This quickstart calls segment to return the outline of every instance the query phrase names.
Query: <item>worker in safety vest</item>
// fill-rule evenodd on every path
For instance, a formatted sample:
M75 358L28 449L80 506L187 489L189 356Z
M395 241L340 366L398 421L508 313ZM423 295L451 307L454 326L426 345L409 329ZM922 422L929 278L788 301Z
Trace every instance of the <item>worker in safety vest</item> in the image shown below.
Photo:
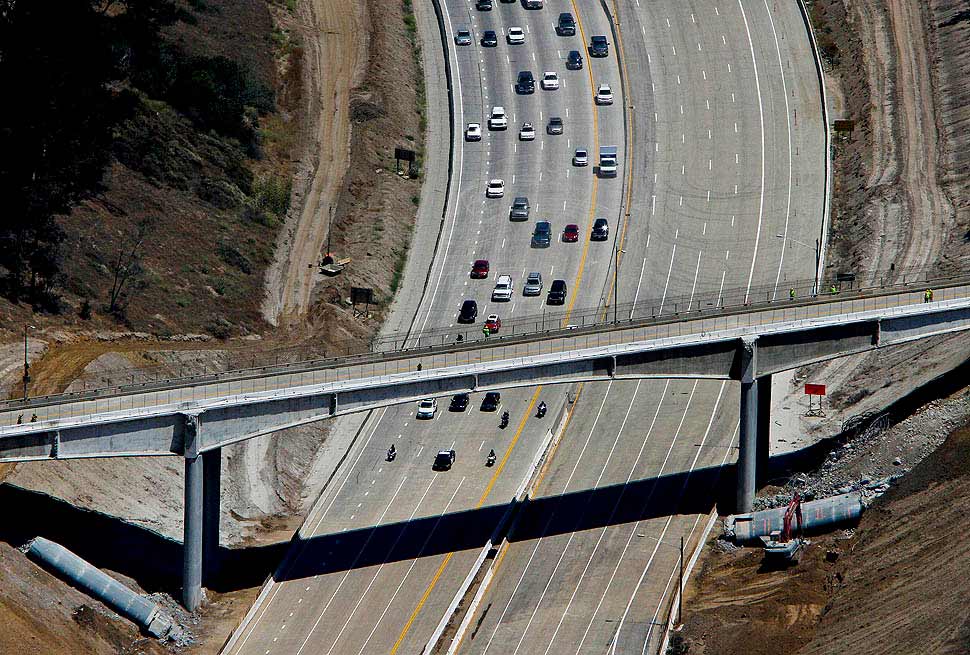
M834 284L832 284L830 288L830 293L834 295L839 293L838 287Z
M795 287L793 287L789 289L789 297L791 301L795 300L796 296L796 292L794 288Z
M933 293L932 289L926 289L924 293L924 303L928 303L933 301Z
M485 339L487 340L488 337L490 333L489 327L488 329L487 325L482 327L482 331Z

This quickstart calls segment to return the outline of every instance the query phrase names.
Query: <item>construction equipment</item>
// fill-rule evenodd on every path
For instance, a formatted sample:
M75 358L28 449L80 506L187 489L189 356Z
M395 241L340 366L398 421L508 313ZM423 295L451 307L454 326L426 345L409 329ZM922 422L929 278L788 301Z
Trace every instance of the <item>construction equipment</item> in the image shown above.
M795 562L801 550L807 543L802 536L803 525L802 520L801 498L796 492L784 513L782 530L774 530L767 536L761 536L760 538L764 545L764 557L766 562L779 563ZM797 536L793 538L792 529L792 518L797 519Z

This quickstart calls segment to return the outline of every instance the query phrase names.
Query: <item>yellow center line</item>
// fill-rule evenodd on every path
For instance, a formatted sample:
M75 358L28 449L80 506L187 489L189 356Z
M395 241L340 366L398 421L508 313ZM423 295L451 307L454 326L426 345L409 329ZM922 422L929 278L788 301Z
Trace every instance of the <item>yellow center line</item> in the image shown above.
M531 415L542 388L541 384L536 389L530 400L527 410L520 422L514 436L505 452L504 456L493 474L483 493L475 507L476 510L483 505L493 489L497 480L508 461L512 451L522 434ZM419 600L389 654L394 655L400 647L420 611L423 607L455 552L453 551L448 553L438 568L431 581Z

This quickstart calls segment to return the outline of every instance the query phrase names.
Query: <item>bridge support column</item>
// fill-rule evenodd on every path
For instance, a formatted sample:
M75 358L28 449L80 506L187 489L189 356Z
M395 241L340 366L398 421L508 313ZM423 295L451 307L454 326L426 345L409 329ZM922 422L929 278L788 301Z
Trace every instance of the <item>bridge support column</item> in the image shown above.
M757 419L756 456L756 483L759 487L765 484L769 468L770 444L771 412L771 395L772 375L761 375L757 379Z
M201 603L203 524L203 458L198 455L197 448L185 450L184 520L182 597L184 606L190 611L195 611Z
M758 387L755 377L757 366L757 344L755 340L742 339L740 354L741 368L740 383L741 381L739 447L737 467L736 513L752 512L756 483L758 407Z
M203 582L208 586L218 576L219 568L220 511L221 471L221 447L202 453L203 467L203 496L202 500L203 510Z

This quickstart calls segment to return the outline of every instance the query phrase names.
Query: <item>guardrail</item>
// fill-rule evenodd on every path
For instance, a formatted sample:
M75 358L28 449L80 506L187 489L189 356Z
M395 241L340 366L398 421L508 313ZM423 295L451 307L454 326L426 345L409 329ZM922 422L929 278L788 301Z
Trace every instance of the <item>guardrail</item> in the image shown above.
M680 323L689 319L740 315L783 306L787 308L824 304L861 298L890 295L928 286L939 289L970 283L970 274L935 277L935 273L895 273L904 280L890 283L854 286L846 282L833 294L810 295L815 280L801 280L797 286L810 292L793 300L776 298L772 287L748 292L744 287L718 294L649 301L626 306L631 311L620 313L618 322L607 320L600 308L573 312L568 316L564 313L527 317L506 323L501 334L490 337L487 343L501 346L580 332L589 334L620 329ZM150 372L143 372L140 383L107 386L22 400L0 401L0 410L15 410L82 400L98 399L149 391L156 391L295 373L336 368L351 365L380 363L419 357L426 354L459 352L483 346L481 338L475 341L473 328L463 331L454 328L450 330L432 330L405 338L376 340L370 349L327 357L316 357L284 363L234 369L184 377L153 377Z

